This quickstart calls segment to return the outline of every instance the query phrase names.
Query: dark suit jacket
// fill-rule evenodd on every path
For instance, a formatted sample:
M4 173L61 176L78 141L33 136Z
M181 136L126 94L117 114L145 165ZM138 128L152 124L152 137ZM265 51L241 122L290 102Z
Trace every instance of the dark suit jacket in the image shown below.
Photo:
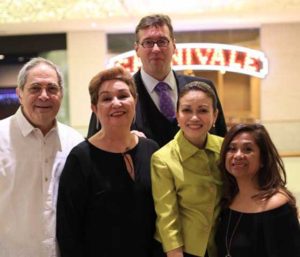
M138 93L138 100L136 110L136 118L133 124L132 128L143 132L147 137L153 139L161 146L172 140L174 136L179 129L176 119L169 121L159 110L154 103L147 90L142 80L140 70L134 74L134 78L136 85ZM190 82L195 81L202 81L206 83L211 86L217 95L216 89L211 81L207 79L198 77L179 75L174 72L177 84L178 93L184 85ZM210 132L212 133L224 137L227 131L225 120L222 107L218 98L218 105L217 105L219 112L218 117L215 124L215 128ZM88 133L88 138L101 128L100 127L94 114L92 114L89 126Z

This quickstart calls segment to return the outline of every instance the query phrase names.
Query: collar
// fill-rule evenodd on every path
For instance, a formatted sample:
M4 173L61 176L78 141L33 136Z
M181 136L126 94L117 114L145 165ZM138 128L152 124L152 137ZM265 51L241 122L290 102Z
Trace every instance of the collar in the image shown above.
M141 77L145 85L149 90L151 93L153 92L155 87L160 81L159 81L148 74L144 71L143 66L141 69ZM172 91L175 90L177 90L176 83L176 81L174 73L171 69L170 71L166 77L163 81L163 82L167 83L170 87Z
M24 115L22 111L21 107L19 107L15 115L16 115L16 119L21 132L24 137L28 136L31 133L36 130L38 129L32 125L27 119ZM57 120L55 120L55 123L53 127L47 134L47 135L51 132L57 132L58 134L57 124Z
M177 143L177 149L180 157L182 161L184 161L197 153L205 151L209 151L217 153L220 153L220 148L218 143L214 138L214 136L208 133L205 147L202 149L200 149L192 144L185 138L183 133L180 129L175 136L175 138L174 138Z

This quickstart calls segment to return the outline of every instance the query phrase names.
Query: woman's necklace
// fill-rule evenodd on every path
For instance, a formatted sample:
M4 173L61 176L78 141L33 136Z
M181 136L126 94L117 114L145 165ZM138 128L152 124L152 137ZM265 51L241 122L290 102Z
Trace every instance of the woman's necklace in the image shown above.
M227 228L226 230L225 243L227 254L226 253L225 257L232 257L230 253L230 250L233 238L238 226L243 215L241 212L236 223L234 227L231 235L230 238L228 236L229 230L231 219L232 212L230 208L229 211L229 216Z

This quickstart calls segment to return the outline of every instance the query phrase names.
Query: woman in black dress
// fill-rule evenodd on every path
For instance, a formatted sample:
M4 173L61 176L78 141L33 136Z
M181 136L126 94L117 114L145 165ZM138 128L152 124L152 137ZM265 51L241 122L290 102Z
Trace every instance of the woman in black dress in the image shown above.
M152 153L158 149L158 145L153 141L139 136L129 130L135 114L135 107L137 99L136 89L131 74L120 67L116 67L98 73L91 81L89 87L92 109L101 123L101 130L90 138L81 143L72 150L68 157L60 179L57 209L57 237L62 257L119 257L123 256L140 257L154 257L154 242L153 238L155 223L155 213L151 191L150 168L150 160Z
M261 124L240 124L231 128L225 137L221 151L220 160L220 169L223 174L224 180L224 187L223 210L221 213L216 239L219 257L300 257L300 230L296 206L295 199L291 192L286 189L286 175L283 163L266 129Z

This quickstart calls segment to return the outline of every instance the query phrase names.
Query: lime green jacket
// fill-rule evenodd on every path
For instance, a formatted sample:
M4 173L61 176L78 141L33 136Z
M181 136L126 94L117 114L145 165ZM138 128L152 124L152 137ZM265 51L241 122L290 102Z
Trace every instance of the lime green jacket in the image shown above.
M179 247L183 247L183 251L190 254L198 256L203 256L208 248L209 256L214 256L215 247L213 242L214 232L214 226L219 210L219 204L222 184L220 171L218 169L217 164L223 138L214 135L208 134L206 145L204 149L200 149L191 144L184 136L181 130L175 136L173 140L153 154L151 162L151 175L153 195L155 204L155 209L157 214L155 238L161 242L165 252L172 250Z

